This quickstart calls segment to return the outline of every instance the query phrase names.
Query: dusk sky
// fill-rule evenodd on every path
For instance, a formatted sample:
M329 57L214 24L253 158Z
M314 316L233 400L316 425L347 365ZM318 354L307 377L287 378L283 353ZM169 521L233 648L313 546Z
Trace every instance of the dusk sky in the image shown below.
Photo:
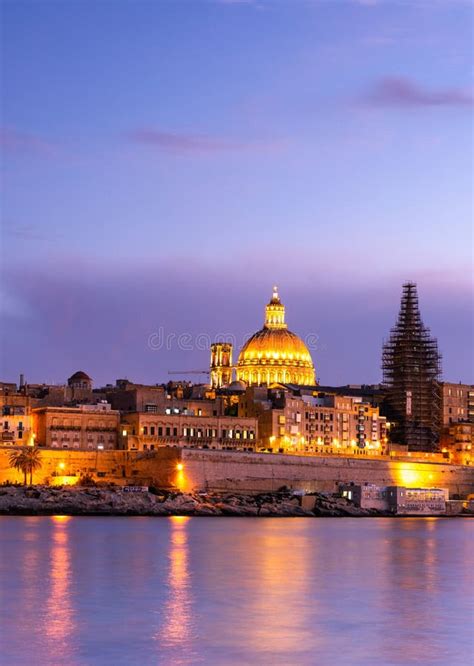
M142 383L168 381L168 370L207 369L210 357L200 336L234 335L237 344L261 326L273 284L278 284L290 329L313 342L311 352L321 384L380 382L381 347L397 317L403 281L417 281L423 319L439 342L445 380L473 382L473 115L473 4L467 0L197 0L24 2L2 1L2 176L1 379L14 382L22 371L30 382L62 382L78 368L90 373L96 386L123 377ZM154 336L176 335L158 350L148 343Z

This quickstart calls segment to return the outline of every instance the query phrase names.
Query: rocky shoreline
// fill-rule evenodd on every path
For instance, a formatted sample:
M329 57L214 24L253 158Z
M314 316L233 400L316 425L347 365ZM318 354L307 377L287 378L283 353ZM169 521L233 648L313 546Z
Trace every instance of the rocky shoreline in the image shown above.
M31 487L5 486L0 488L0 515L46 515L63 514L67 515L126 516L257 516L263 517L366 516L377 516L388 515L380 511L360 509L345 499L321 494L309 495L304 498L294 495L289 491L256 495L206 493L192 494L154 490L147 492L128 492L118 487L101 487L81 488L38 486Z

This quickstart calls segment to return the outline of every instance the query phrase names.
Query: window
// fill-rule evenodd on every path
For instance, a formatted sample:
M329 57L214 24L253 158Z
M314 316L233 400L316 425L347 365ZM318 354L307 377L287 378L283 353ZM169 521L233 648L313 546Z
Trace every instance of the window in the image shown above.
M143 428L143 434L146 435L148 434L148 428L149 427L145 426Z
M24 431L20 430L18 432L18 438L21 439L23 438L23 432Z
M155 434L155 428L156 427L152 426L150 428L150 435L154 436Z
M170 427L166 427L166 435L168 438L171 434L171 429Z
M162 436L163 434L163 429L162 427L158 427L158 436Z

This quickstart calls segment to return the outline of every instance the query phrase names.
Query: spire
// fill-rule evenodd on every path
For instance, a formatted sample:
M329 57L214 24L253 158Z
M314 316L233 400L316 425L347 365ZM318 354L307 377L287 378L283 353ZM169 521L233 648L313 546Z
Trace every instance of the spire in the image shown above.
M266 307L265 328L287 328L285 321L285 309L280 300L276 284L273 288L272 298Z

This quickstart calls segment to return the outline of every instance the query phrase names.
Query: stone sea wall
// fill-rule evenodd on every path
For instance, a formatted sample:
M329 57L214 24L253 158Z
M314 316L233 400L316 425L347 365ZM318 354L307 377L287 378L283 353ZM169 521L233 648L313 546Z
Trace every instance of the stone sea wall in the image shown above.
M443 463L363 459L325 456L294 456L279 454L260 454L197 450L188 449L182 451L183 473L182 486L183 490L206 489L217 491L256 492L272 492L283 486L307 491L336 492L338 483L373 483L379 485L401 485L409 487L437 487L448 488L451 495L466 495L474 492L474 468L450 465Z
M94 480L112 482L118 485L143 484L166 488L176 488L184 492L203 490L222 492L255 493L272 492L284 486L299 490L335 493L338 483L373 483L379 485L401 485L409 487L436 487L449 488L450 496L474 493L474 468L429 462L382 460L374 460L367 458L346 458L333 456L295 456L279 454L262 454L174 448L163 448L153 452L109 451L92 452L64 450L42 450L42 468L34 474L33 482L39 484L72 485L85 475L91 476ZM0 483L22 481L22 475L9 467L8 459L9 449L3 447L0 451Z

